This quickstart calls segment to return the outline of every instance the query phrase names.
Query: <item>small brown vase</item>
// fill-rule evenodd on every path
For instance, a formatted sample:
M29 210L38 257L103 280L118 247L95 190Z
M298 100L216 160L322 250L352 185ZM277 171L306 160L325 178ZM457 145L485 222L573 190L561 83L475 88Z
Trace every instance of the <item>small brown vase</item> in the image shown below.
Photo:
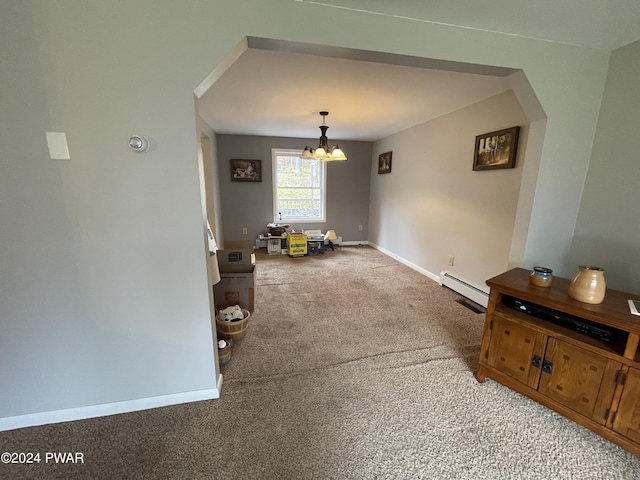
M585 303L594 304L600 304L604 299L606 289L606 285L603 269L595 266L581 265L578 272L572 280L569 286L568 295L574 299Z
M552 274L552 270L548 268L539 266L534 266L529 278L531 284L536 286L543 287L548 287L552 284L553 278Z

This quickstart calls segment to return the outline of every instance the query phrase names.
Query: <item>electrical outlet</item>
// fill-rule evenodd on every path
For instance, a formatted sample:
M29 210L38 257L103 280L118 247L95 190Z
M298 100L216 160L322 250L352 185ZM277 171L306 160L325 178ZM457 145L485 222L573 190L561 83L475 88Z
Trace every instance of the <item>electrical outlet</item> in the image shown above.
M248 230L245 226L242 230L242 232L244 235L248 234Z
M358 227L358 231L363 231L363 225L359 225Z
M454 264L454 256L449 256L448 263L451 266L455 265Z

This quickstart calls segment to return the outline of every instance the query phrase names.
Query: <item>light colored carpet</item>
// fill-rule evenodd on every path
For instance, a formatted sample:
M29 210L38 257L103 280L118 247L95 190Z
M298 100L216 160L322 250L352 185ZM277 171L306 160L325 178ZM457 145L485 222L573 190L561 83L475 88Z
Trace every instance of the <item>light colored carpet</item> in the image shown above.
M246 338L234 344L230 363L223 367L224 381L221 399L102 418L0 433L1 451L67 450L85 452L85 465L0 465L0 478L336 479L640 479L640 459L546 408L494 382L477 383L473 375L478 356L483 317L456 303L456 294L369 247L343 247L316 257L293 258L258 254L258 281L256 306Z

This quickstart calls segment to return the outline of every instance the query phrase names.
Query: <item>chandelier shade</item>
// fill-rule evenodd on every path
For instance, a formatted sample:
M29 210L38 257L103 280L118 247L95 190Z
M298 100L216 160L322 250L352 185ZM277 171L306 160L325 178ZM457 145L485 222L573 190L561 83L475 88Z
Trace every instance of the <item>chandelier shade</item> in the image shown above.
M326 131L330 127L325 124L325 117L330 113L326 111L322 111L318 113L323 117L323 124L318 127L321 129L321 135L319 139L319 145L315 150L309 146L306 146L300 157L302 159L318 159L322 161L340 161L347 160L347 157L337 144L331 147L328 146L328 139L326 135Z

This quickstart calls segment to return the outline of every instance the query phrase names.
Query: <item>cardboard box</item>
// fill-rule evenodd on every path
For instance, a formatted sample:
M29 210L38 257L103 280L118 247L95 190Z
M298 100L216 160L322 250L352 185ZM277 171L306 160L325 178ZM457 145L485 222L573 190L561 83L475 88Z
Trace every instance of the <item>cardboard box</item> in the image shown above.
M307 235L302 233L289 233L287 236L287 251L290 256L303 256L307 254Z
M294 257L301 256L305 256L307 253L307 248L306 243L304 246L300 246L290 245L288 248L287 252L289 256Z
M250 248L232 249L218 250L217 252L221 281L213 286L213 291L216 309L219 310L233 305L237 305L251 312L254 312L256 274L255 269L255 256Z

